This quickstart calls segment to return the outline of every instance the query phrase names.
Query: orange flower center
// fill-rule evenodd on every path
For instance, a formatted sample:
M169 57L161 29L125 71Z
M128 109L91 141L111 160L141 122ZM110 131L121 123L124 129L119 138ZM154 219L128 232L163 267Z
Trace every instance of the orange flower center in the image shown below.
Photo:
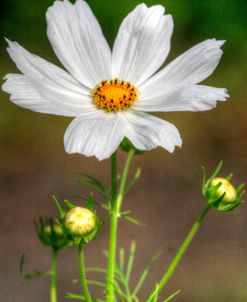
M105 80L101 82L96 86L92 92L93 101L99 108L107 110L108 112L113 111L115 112L123 109L131 107L136 100L138 96L138 92L136 87L129 82L121 81L117 79L111 80Z

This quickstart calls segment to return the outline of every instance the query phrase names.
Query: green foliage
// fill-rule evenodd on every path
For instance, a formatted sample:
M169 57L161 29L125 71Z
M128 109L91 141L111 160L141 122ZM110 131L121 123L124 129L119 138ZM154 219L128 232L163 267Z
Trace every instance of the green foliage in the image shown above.
M136 243L133 241L130 246L130 248L127 257L124 248L120 248L118 260L116 265L115 276L115 281L113 285L115 290L115 301L128 302L139 302L141 301L139 297L141 291L149 274L150 271L158 259L161 253L156 254L150 261L143 270L138 279L136 284L132 285L131 279L136 255ZM92 273L101 274L105 276L107 275L107 269L95 267L91 267L86 270L88 273ZM91 285L102 288L105 294L106 288L106 283L88 279L88 284ZM81 295L69 293L65 296L70 299L85 301L85 298ZM161 302L167 302L172 300L180 291L175 292ZM150 302L154 302L158 300L158 295L155 290ZM105 300L98 299L94 299L93 301L104 302ZM106 257L108 257L108 253L106 250L104 253ZM157 290L159 285L156 285Z
M110 196L109 189L106 189L104 185L99 181L95 178L89 175L84 173L80 173L77 178L78 183L89 187L102 195L106 200L110 200Z
M110 203L111 199L111 191L112 191L111 187L106 187L98 180L94 177L84 173L79 173L77 177L77 182L82 185L86 186L98 193L103 197L105 201L100 201L95 199L92 192L89 194L89 198L87 200L86 207L92 210L93 205L97 205L107 211L109 214L106 219L111 215L111 207ZM126 186L123 193L123 198L141 177L141 169L142 168L138 167L133 177L129 181ZM130 215L130 211L127 211L119 213L119 217L124 219L136 225L142 225L139 221ZM60 205L55 197L53 197L55 202L56 203L61 216L64 216L63 210ZM118 181L121 180L122 175L118 174ZM79 194L75 194L80 198L83 197Z
M50 271L46 271L44 272L37 270L32 271L34 272L29 273L24 270L25 256L24 254L23 254L20 261L19 266L19 271L21 276L25 279L31 279L39 277L46 277L51 275Z

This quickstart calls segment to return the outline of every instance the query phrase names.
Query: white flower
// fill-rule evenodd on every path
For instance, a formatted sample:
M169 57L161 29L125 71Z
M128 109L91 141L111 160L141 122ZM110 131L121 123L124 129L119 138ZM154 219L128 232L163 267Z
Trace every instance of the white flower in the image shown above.
M201 111L210 109L216 106L216 101L225 101L228 95L225 89L218 88L197 84L212 74L218 64L222 54L221 47L225 41L207 40L191 48L172 62L160 70L170 51L170 42L173 29L173 21L171 15L164 15L164 7L157 5L148 8L145 4L140 4L123 20L116 38L112 52L106 41L98 23L87 3L83 0L79 0L73 5L67 0L55 2L47 11L48 37L55 53L67 71L60 68L35 55L30 53L15 42L8 41L9 45L8 52L22 74L6 74L3 90L11 95L11 101L20 106L38 112L75 117L66 132L64 138L65 148L68 153L79 153L88 156L95 156L101 160L109 157L118 147L125 136L140 150L150 150L160 146L171 152L182 143L179 133L175 126L146 112L189 111Z

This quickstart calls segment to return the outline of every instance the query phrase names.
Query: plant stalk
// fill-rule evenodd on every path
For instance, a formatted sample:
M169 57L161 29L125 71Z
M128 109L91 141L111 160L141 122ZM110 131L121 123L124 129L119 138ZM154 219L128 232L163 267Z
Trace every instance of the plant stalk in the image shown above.
M134 150L130 150L126 161L121 179L119 192L117 193L118 186L117 183L117 156L116 152L112 155L111 160L111 172L112 170L111 179L111 205L110 228L109 251L108 265L107 282L107 302L114 302L114 286L115 274L116 258L117 238L117 234L118 220L120 217L120 213L122 201L124 196L127 178L130 165L134 155Z
M56 285L57 277L57 259L58 251L56 249L52 249L51 267L51 275L50 273L51 278L50 291L50 301L53 302L57 302L57 283Z
M196 220L185 239L178 251L176 255L170 264L166 272L160 281L157 285L155 289L151 294L147 300L147 302L153 302L155 296L156 296L156 298L159 293L164 287L172 276L175 270L189 246L191 242L198 230L203 220L211 207L208 204Z
M83 245L80 243L78 246L78 259L79 263L80 277L81 284L83 292L84 298L85 296L85 301L89 302L93 302L93 301L89 292L88 286L87 284L85 268L84 260Z

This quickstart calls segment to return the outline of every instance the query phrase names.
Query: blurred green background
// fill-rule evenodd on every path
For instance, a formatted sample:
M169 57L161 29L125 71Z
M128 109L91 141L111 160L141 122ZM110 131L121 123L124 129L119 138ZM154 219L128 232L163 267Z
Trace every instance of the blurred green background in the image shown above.
M207 38L214 38L227 40L222 61L214 74L205 82L209 85L228 88L231 96L229 103L221 103L212 111L197 113L166 113L161 116L177 125L183 139L183 147L172 155L160 149L135 157L134 167L140 166L143 170L142 179L127 197L124 207L131 210L134 216L143 222L144 226L137 227L125 222L120 223L119 245L127 248L133 239L137 240L138 252L134 278L136 278L147 261L158 251L162 250L163 254L145 286L142 297L143 301L153 285L158 281L192 223L204 205L200 192L201 166L205 165L210 171L222 159L224 160L223 175L233 171L236 175L233 182L237 184L242 181L246 182L247 154L247 104L246 99L247 87L246 83L247 67L247 23L246 0L161 0L157 1L146 1L147 5L164 4L168 13L173 15L175 27L169 60L195 44ZM39 245L33 226L33 219L41 215L56 216L57 212L50 196L55 193L59 198L70 198L78 202L72 192L79 192L86 195L89 191L75 183L75 173L82 171L93 174L105 183L109 183L109 160L99 162L95 159L65 153L63 145L63 135L71 119L40 114L19 108L8 101L9 97L1 91L0 128L1 149L0 222L1 243L0 248L0 300L4 302L43 302L49 300L48 289L49 280L44 278L28 281L22 280L18 273L18 263L22 253L27 254L27 269L47 269L50 263L49 250ZM247 215L246 204L231 213L225 214L211 211L198 235L195 239L187 254L164 292L164 296L180 288L182 293L173 301L190 302L247 302ZM55 63L59 64L52 51L46 36L45 10L54 2L49 0L6 0L1 3L0 22L1 76L17 70L7 54L4 37L17 41L29 50ZM134 8L139 1L94 1L88 1L101 24L108 41L112 45L120 23L126 14ZM78 275L73 251L62 253L59 262L59 301L64 301L65 291L79 292L79 287L70 281ZM87 264L101 265L105 263L102 252L107 246L108 231L106 226L101 236L87 247ZM125 157L124 153L120 152L120 166Z

